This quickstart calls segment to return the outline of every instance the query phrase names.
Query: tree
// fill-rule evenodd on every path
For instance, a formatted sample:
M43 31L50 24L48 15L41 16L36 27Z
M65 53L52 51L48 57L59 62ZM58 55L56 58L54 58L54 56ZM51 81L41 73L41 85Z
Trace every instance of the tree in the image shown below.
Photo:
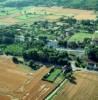
M52 48L37 48L39 49L35 48L37 49L32 49L28 50L23 53L23 58L26 60L30 61L31 60L38 61L46 63L50 63L54 64L65 65L68 59L68 53L64 51L65 52L61 52L56 50Z
M76 49L78 48L78 44L75 42L69 42L68 45L69 48Z
M58 44L61 46L62 46L66 48L67 46L67 40L60 40Z
M98 46L89 46L86 51L87 54L89 59L93 60L94 61L98 62Z
M96 2L95 9L95 11L98 11L98 2Z
M15 57L12 57L12 61L16 64L20 63L19 62L17 58L18 57L13 56Z
M83 42L85 45L85 46L90 44L91 40L91 38L85 38Z

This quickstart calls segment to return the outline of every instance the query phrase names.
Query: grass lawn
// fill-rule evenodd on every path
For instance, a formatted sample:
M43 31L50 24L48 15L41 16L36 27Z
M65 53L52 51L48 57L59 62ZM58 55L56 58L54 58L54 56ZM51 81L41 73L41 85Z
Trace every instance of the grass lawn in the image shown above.
M92 38L92 34L84 33L76 33L76 34L72 36L69 40L69 42L74 41L78 42L78 41L82 42L85 38Z
M46 80L53 82L56 78L61 72L61 69L55 69L49 76Z

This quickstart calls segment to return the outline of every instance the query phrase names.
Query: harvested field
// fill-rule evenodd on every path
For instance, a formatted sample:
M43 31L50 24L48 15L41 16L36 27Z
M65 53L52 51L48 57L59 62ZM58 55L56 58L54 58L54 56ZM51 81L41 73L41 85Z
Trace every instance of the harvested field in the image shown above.
M11 95L12 97L16 95L17 94L13 93L19 91L20 87L28 80L30 76L27 75L27 73L20 71L18 67L19 67L19 66L13 63L10 58L3 56L1 56L0 59L0 94ZM20 91L21 93L21 90Z
M41 100L40 98L44 99L46 95L47 96L49 92L51 92L54 87L56 87L52 84L41 80L44 75L48 72L49 72L50 69L45 67L43 67L38 70L34 72L32 70L32 72L28 70L29 71L24 71L20 69L19 70L19 65L13 63L9 57L4 56L0 56L0 93L1 97L0 95L0 100L11 100L15 99L24 100Z
M49 72L49 68L42 67L44 68L41 68L38 72L34 74L32 82L29 84L30 85L26 87L26 90L29 89L27 94L25 96L24 94L23 100L43 100L45 97L46 96L56 87L51 83L41 80L45 74Z
M60 16L58 17L65 16L73 16L77 19L80 20L85 19L83 20L90 19L96 19L96 14L95 16L94 11L90 10L86 10L74 9L67 8L57 7L34 7L29 10L32 11L33 11L41 13L42 11L42 13L47 12L47 14L51 14L45 18L50 18L51 20L53 15L53 19L59 18L57 17Z
M59 92L54 98L54 100L65 100L66 97L66 100L98 100L98 74L89 72L76 72L74 75L75 79L76 77L75 83L67 82L64 86L62 90L60 91Z

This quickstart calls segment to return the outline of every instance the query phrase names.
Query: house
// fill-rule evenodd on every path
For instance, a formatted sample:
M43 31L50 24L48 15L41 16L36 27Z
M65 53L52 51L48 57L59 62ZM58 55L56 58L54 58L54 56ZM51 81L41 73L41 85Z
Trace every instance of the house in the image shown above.
M89 64L88 62L87 69L89 70L93 70L98 71L98 64L96 63L90 62Z
M87 69L89 70L93 70L94 68L94 66L95 64L91 62L89 64L88 62Z
M25 37L22 35L16 35L15 38L15 42L24 42L25 41Z
M58 44L57 40L49 40L47 44L47 47L57 48L58 46Z
M66 65L63 67L62 68L63 73L67 73L72 71L72 67L67 65Z
M74 34L74 30L73 27L71 28L65 29L65 33L64 31L65 35L66 36L72 36Z
M65 73L67 67L66 66L68 65L66 65L63 67L62 68L63 73Z
M95 34L98 34L98 30L97 31L96 29Z
M98 64L95 64L94 69L96 71L98 71Z

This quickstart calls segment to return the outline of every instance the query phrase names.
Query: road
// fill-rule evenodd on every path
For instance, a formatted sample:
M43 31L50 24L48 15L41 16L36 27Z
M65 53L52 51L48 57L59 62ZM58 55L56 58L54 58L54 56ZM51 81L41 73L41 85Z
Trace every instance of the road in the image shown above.
M76 49L64 48L56 48L56 50L63 51L75 52L82 53L84 54L85 52L85 50L81 49Z

